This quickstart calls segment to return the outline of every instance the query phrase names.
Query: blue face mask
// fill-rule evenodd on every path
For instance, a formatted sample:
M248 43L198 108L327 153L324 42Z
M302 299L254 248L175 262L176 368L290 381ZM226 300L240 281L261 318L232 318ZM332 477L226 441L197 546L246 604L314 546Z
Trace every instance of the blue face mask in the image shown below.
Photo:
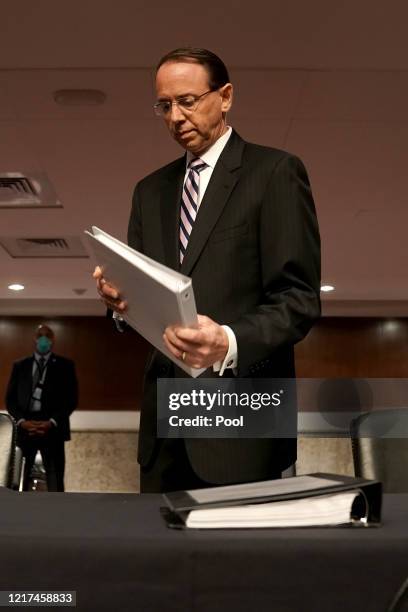
M46 336L40 336L36 341L36 346L37 350L40 354L44 354L48 353L51 349L52 345L52 341Z

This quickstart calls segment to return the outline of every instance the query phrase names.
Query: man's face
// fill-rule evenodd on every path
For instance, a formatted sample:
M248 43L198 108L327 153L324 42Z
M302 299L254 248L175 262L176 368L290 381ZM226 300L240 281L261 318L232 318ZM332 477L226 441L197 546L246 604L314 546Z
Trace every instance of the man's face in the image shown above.
M49 327L44 325L39 327L35 335L35 341L36 349L41 353L46 353L51 350L53 345L54 339L54 333ZM42 340L44 337L47 341Z
M173 104L170 111L164 115L164 119L172 136L182 147L195 155L199 155L206 151L225 131L225 122L223 114L227 112L231 106L232 100L232 85L228 84L219 89L207 94L199 100L197 108L193 111L185 111ZM156 76L156 88L158 101L168 101L173 102L178 98L188 95L200 96L210 89L207 70L204 66L193 62L167 62L160 67Z

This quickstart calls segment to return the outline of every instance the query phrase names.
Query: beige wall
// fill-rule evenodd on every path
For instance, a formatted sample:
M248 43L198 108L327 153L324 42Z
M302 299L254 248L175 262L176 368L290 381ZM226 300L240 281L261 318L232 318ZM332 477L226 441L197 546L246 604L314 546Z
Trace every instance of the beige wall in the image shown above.
M65 485L67 491L112 492L139 492L139 469L136 458L137 454L137 443L138 435L134 432L105 432L73 432L71 441L66 444L66 470Z
M67 491L118 492L139 492L139 470L136 459L137 447L137 432L87 432L74 432L71 440L66 446L67 463L65 484ZM352 459L350 441L346 438L333 438L299 437L298 451L297 474L324 472L353 475Z

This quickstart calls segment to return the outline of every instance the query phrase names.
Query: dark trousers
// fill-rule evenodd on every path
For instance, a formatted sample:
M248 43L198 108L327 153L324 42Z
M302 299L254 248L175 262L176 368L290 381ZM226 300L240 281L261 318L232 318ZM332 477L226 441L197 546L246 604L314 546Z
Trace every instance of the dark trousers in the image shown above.
M184 439L171 439L169 438L160 440L154 453L152 459L147 466L141 466L140 471L140 489L141 493L161 493L180 490L189 490L216 486L216 484L204 481L197 476L191 465L185 447ZM281 477L281 473L277 473L272 477L277 478Z
M44 437L30 436L24 436L24 439L19 440L19 445L22 450L25 461L23 490L28 491L28 485L36 454L38 450L40 451L46 473L47 489L52 492L64 492L65 453L64 446L64 440L50 433Z
M140 487L141 493L160 493L178 490L185 490L209 487L213 485L202 480L196 475L191 466L185 449L185 445L183 439L162 439L158 443L152 458L147 466L141 466L140 471Z

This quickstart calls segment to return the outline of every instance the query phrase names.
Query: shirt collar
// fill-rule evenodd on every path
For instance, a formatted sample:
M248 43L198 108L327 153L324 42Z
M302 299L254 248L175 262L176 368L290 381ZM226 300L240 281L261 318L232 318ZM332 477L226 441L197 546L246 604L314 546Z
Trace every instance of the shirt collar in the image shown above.
M42 358L44 359L46 363L47 363L51 355L51 351L46 354L47 355L41 354L35 351L34 354L34 358L37 362Z
M230 137L233 129L229 126L227 126L227 131L207 150L204 154L200 155L200 159L204 162L210 167L214 168L222 152ZM197 156L188 151L186 161L187 167L190 161Z

